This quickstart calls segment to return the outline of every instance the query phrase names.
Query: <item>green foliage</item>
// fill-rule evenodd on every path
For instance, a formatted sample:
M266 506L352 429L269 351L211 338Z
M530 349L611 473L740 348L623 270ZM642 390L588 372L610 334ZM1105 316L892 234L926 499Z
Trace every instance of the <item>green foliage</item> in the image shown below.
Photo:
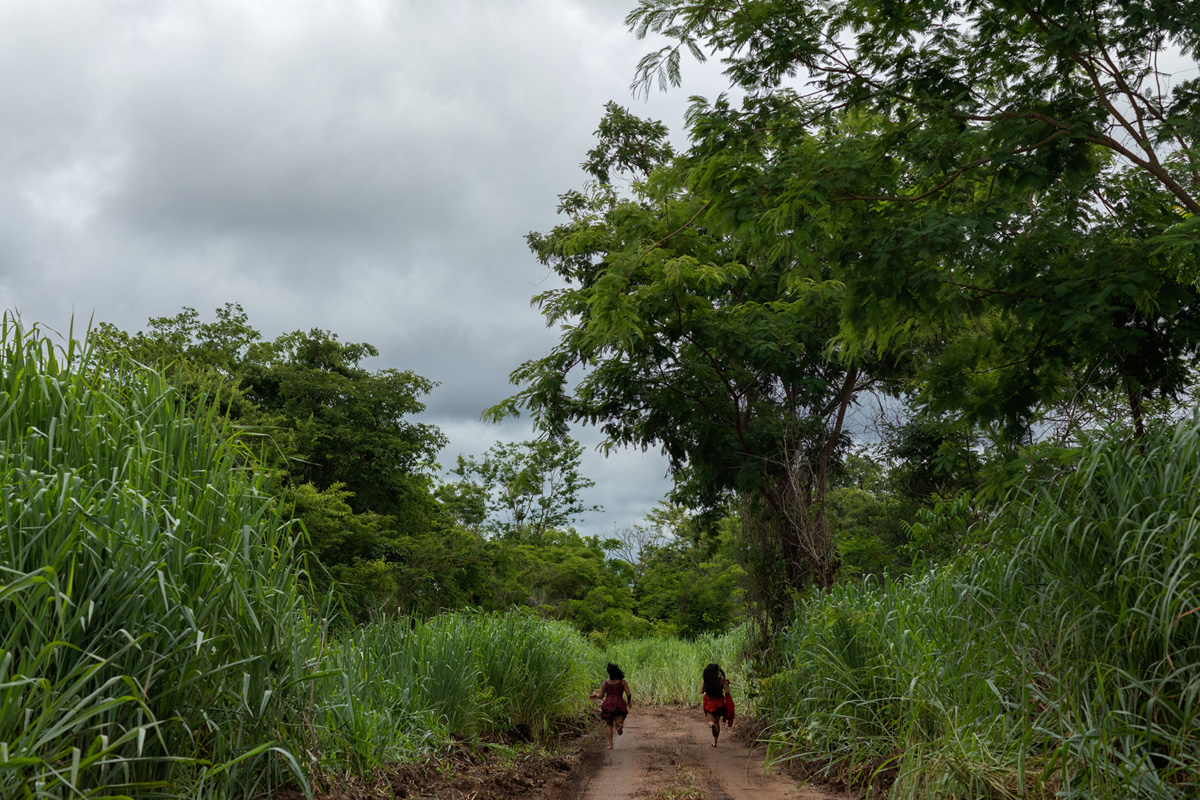
M710 536L702 539L693 519L676 517L679 509L659 507L649 516L659 526L660 534L642 548L638 556L640 574L634 590L639 615L657 624L659 635L692 639L704 635L718 635L726 633L741 615L743 569L737 562L737 518L725 517ZM695 535L689 535L689 527Z
M903 554L909 540L908 526L915 504L906 496L907 482L897 478L898 465L885 469L885 463L879 455L864 448L848 455L835 477L828 496L828 513L836 534L838 550L842 565L841 580L857 580L864 575L900 574L908 570L911 561Z
M734 622L734 602L737 598L737 583L742 570L725 558L724 563L701 560L697 547L678 541L653 549L647 556L646 573L638 594L638 610L644 618L668 623L664 632L689 638L707 633L711 634L725 632Z
M0 796L16 798L51 797L259 796L299 773L294 751L283 746L297 683L305 679L304 654L314 652L314 632L304 608L289 537L265 487L265 475L246 469L246 446L206 396L186 398L162 377L68 339L60 348L37 327L25 328L6 314L0 327L0 522Z
M491 544L496 570L493 607L526 606L547 617L568 621L597 641L648 634L650 626L634 613L634 601L623 566L609 557L615 543L580 535L573 531L553 531L537 536L528 536L519 540L500 540Z
M351 618L362 621L381 608L425 613L470 601L469 581L479 569L483 543L453 526L433 493L433 459L446 440L436 427L407 420L425 408L420 400L434 385L414 373L390 369L369 371L361 363L378 352L368 343L343 343L333 334L319 330L297 331L264 342L239 305L229 304L217 310L215 322L202 323L196 310L187 307L177 316L150 319L149 330L132 335L101 323L96 338L100 349L121 353L164 371L187 397L201 386L209 387L230 419L257 435L254 455L259 464L279 465L272 488L288 515L299 521L293 530L308 558L318 594L332 587Z
M874 385L884 370L868 358L852 358L835 346L842 289L834 264L819 258L807 280L792 280L795 266L772 233L745 224L762 210L757 189L743 193L746 209L718 209L724 197L696 175L704 170L687 157L666 162L665 130L610 105L588 162L600 183L563 196L559 209L568 219L549 233L530 233L529 244L539 259L558 273L566 285L535 298L549 322L562 324L562 339L547 357L521 365L511 376L519 394L489 411L496 418L527 407L550 435L563 435L573 422L600 426L612 446L660 447L669 459L676 486L673 499L697 509L722 509L733 495L758 497L746 513L755 515L764 556L781 565L780 581L793 588L831 583L838 565L824 511L824 494L845 444L845 415L856 394ZM615 192L607 170L620 164L632 181L628 198ZM640 137L637 153L656 156L631 160L626 150ZM722 168L736 169L738 153L722 161ZM567 375L581 367L579 381L568 386Z
M1087 144L1104 148L1170 190L1192 215L1200 209L1186 187L1188 169L1195 169L1197 78L1165 84L1149 65L1169 47L1193 56L1200 42L1200 17L1191 6L1144 0L1113 0L1094 7L1075 2L1015 5L998 0L983 0L960 6L919 0L899 8L883 0L836 0L803 10L780 0L641 0L626 20L639 37L656 31L677 42L642 60L637 83L679 83L678 52L684 46L702 61L706 48L722 53L728 77L748 91L770 91L801 70L811 75L818 101L886 114L909 126L909 135L926 147L937 135L984 140L992 158L1028 179L1053 178L1084 156ZM931 150L944 168L980 166L955 163L953 149Z
M773 239L791 267L790 283L815 280L820 259L840 263L842 348L916 357L910 391L921 405L985 427L1004 446L1027 441L1047 407L1073 403L1083 389L1125 396L1127 420L1140 435L1150 398L1178 399L1187 387L1200 345L1196 252L1187 234L1200 207L1196 78L1169 81L1156 67L1169 51L1195 57L1200 20L1191 5L1150 0L1014 4L995 0L959 4L919 0L898 6L888 0L840 0L804 7L776 0L642 0L626 20L637 34L662 33L674 42L640 62L638 84L680 82L680 52L719 54L731 80L750 94L739 111L723 99L697 102L690 116L689 187L711 199L710 216L736 221L740 235ZM802 95L782 85L797 73L809 76Z
M637 703L696 705L700 700L702 670L709 663L719 663L731 681L731 691L738 706L745 709L748 701L746 651L748 631L743 625L719 636L707 634L688 640L660 637L636 639L610 645L604 652L595 669L596 683L600 682L604 663L618 663L626 675Z
M598 506L585 506L580 498L580 493L594 486L594 481L584 477L579 469L583 446L569 437L506 444L497 441L481 459L460 455L451 473L460 477L458 482L442 486L438 496L449 504L462 524L479 527L491 534L508 537L540 536L553 529L566 529L581 512L603 510Z
M249 350L238 374L244 392L267 419L273 419L293 437L296 454L287 467L296 483L310 482L322 489L341 483L350 493L352 507L358 512L369 511L394 517L403 525L420 526L431 512L428 471L446 438L434 426L405 420L425 409L419 398L433 389L433 383L410 372L391 369L369 371L360 365L364 358L379 355L372 345L339 342L336 336L317 329L280 336L273 343Z
M1036 637L1029 661L1032 697L1045 706L1051 751L1050 767L1061 775L1065 786L1076 795L1137 797L1190 796L1200 790L1200 744L1194 734L1200 722L1200 536L1195 500L1200 491L1200 411L1174 428L1155 432L1134 445L1092 446L1065 481L1031 487L1029 500L1017 507L1009 525L1028 534L1018 542L1006 574L1006 588L1026 602L1020 620Z
M450 614L424 621L408 618L377 622L358 628L331 645L322 663L331 671L308 713L321 736L321 767L332 773L368 774L395 761L407 761L439 750L453 738L475 738L494 733L516 732L542 740L583 713L590 684L587 668L597 657L576 630L564 624L546 622L516 611L498 615Z
M611 184L611 171L615 168L619 174L636 174L647 175L659 164L669 160L674 152L666 140L668 131L664 123L639 119L617 104L609 101L605 107L605 114L596 132L599 143L589 154L582 166L587 173L592 175L602 184Z
M778 650L785 659L764 682L760 709L771 721L775 758L815 758L866 777L878 767L897 774L889 797L1004 797L1034 790L1081 798L1186 798L1200 790L1200 751L1194 733L1200 718L1200 587L1195 565L1200 556L1200 529L1194 507L1200 473L1200 417L1199 413L1172 430L1152 431L1135 446L1115 440L1093 442L1075 464L1050 477L1032 476L1022 483L991 523L991 546L915 579L837 587L831 594L806 600Z
M419 398L434 388L431 382L412 373L391 369L367 371L362 360L379 354L369 343L341 343L336 335L319 330L297 331L264 343L239 305L229 304L216 312L216 322L200 323L198 312L188 307L174 317L151 318L148 331L130 335L102 322L96 337L98 346L108 351L124 351L143 364L159 366L185 388L198 381L217 386L234 420L271 431L273 445L287 458L288 475L295 484L311 483L322 490L341 483L355 512L370 511L399 518L427 512L407 508L427 494L427 472L446 439L434 426L405 420L425 409Z

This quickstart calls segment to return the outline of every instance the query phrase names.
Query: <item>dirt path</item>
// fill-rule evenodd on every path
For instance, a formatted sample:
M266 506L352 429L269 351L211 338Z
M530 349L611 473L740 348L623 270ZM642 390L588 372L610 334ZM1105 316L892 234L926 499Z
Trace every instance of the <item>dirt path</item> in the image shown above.
M337 774L313 775L314 798L327 800L850 800L847 795L822 786L801 786L782 771L764 776L763 758L727 728L723 729L719 748L711 748L711 735L698 708L635 706L613 750L606 750L603 733L596 719L576 736L565 737L553 751L538 749L511 753L466 744L420 762L394 764L360 779ZM271 800L304 800L305 794L296 787L279 790Z
M734 738L728 729L723 729L719 747L711 748L712 736L698 709L633 706L622 736L616 737L613 751L605 750L602 738L599 743L600 755L591 759L576 796L577 800L620 800L636 798L640 800L837 800L846 796L818 787L798 787L796 781L781 773L764 775L762 757Z

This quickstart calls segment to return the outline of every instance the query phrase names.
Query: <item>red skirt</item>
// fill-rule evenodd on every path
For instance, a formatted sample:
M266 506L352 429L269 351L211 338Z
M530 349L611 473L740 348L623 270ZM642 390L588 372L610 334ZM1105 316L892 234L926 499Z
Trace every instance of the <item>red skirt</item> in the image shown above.
M712 698L704 694L702 703L704 711L711 714L716 718L725 717L731 724L735 714L734 700L730 694L726 694L723 698Z
M604 700L600 708L600 718L606 722L613 721L619 717L626 717L628 714L627 706L624 697L609 695Z

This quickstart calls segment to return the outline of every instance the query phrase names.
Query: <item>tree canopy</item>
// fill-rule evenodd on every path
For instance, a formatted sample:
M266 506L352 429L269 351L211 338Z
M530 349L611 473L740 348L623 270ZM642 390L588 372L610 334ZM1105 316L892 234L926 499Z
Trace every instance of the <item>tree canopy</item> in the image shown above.
M697 182L686 158L673 159L662 124L640 120L610 103L586 165L595 182L561 197L560 211L568 220L548 233L529 234L533 252L567 283L536 298L548 320L563 326L561 342L547 357L524 364L512 376L522 391L490 412L497 418L528 407L549 435L562 436L572 421L598 425L613 446L661 447L676 479L675 499L696 508L721 509L732 494L749 498L763 545L760 599L768 596L767 586L830 586L837 571L837 556L824 514L824 494L846 443L846 416L859 393L896 373L896 363L838 349L840 290L837 259L816 258L814 279L793 280L794 261L768 237L750 235L722 208L707 186ZM628 195L614 188L615 175L633 180ZM572 370L579 370L578 383L567 384Z
M437 427L410 419L425 408L421 399L434 385L415 373L391 369L369 370L362 363L378 353L371 344L341 342L336 334L316 329L287 333L265 342L239 305L230 303L217 310L213 322L202 322L198 311L187 307L174 316L152 318L146 330L131 334L101 322L94 337L100 347L125 350L136 360L163 370L189 397L205 386L235 423L258 434L258 461L275 471L274 490L285 511L305 526L303 546L319 591L331 585L352 615L362 618L380 607L428 610L470 602L482 555L480 545L456 529L433 495L433 461L446 439Z
M455 466L449 471L460 480L439 487L439 497L454 508L461 522L469 526L477 526L492 534L514 538L537 537L555 529L566 530L576 521L576 515L586 511L601 511L598 505L585 505L580 494L595 485L579 469L583 446L569 437L511 443L497 442L481 457L459 455Z
M672 43L641 61L637 85L680 83L680 53L720 56L730 78L750 94L739 110L726 101L697 102L691 114L693 182L709 186L718 208L743 220L743 230L758 236L775 235L803 266L803 252L859 251L858 263L843 275L842 339L848 348L921 352L924 357L912 389L933 410L955 410L977 424L996 424L1008 440L1027 438L1040 410L1086 390L1126 394L1129 419L1140 429L1146 398L1178 395L1190 381L1198 346L1196 281L1200 274L1196 213L1200 180L1199 79L1171 76L1159 63L1196 54L1198 14L1190 5L1152 1L1038 3L847 0L814 4L761 0L642 0L627 20L637 34L663 33Z

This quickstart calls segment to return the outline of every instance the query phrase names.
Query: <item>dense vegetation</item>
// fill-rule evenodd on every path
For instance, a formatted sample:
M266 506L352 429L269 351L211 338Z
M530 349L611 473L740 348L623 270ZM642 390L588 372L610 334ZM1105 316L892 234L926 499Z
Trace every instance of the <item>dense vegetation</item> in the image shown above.
M516 612L383 621L337 635L321 622L320 609L304 603L306 575L296 568L292 530L269 492L269 473L253 465L251 441L201 396L185 397L170 380L68 338L64 346L7 318L1 327L3 368L0 468L3 516L0 603L0 792L4 797L257 796L285 782L365 772L386 763L437 751L451 739L519 729L534 737L578 716L595 672L595 653L574 628Z
M0 608L0 741L4 749L0 786L5 797L146 793L175 786L268 785L296 762L271 752L289 709L289 690L304 673L304 656L317 632L303 610L299 577L287 564L292 545L258 477L244 469L239 441L226 435L213 405L200 415L188 414L179 392L164 378L147 373L132 379L119 360L105 360L72 340L60 351L36 329L25 330L6 316L2 325L3 403L0 456L3 517Z
M433 384L412 372L367 369L362 362L377 353L369 343L342 343L335 334L318 330L296 331L265 342L238 305L227 304L207 323L190 307L174 316L151 319L147 330L131 334L101 322L90 341L109 358L126 358L166 376L197 410L215 403L221 415L242 431L246 458L271 473L262 490L274 497L312 582L310 598L317 601L332 591L335 624L399 612L423 616L458 607L497 612L516 606L532 609L545 618L568 620L601 644L610 637L691 631L697 624L716 634L734 625L736 568L728 541L702 543L687 516L667 510L647 523L647 529L605 539L579 534L571 524L586 507L579 497L592 483L580 473L581 447L571 439L496 444L481 456L459 456L455 467L441 473L433 459L446 439L436 427L412 421ZM681 601L675 591L679 586L695 586L696 602Z
M579 717L604 661L582 635L587 609L572 611L576 626L542 619L533 610L382 619L353 628L337 622L340 593L316 594L301 566L311 541L293 524L277 472L261 466L262 432L234 422L228 384L216 379L182 385L110 347L68 337L63 342L5 316L2 334L4 415L0 451L3 497L0 682L0 792L5 796L256 796L287 783L315 784L367 774L390 763L440 751L451 741L505 733L540 740ZM513 533L510 580L525 593L556 580L536 573L550 563L569 564L585 587L606 569L606 550L571 531ZM638 580L652 582L671 571L651 562L687 558L687 544L655 545L646 537L647 565ZM736 659L738 647L692 645L686 674L697 673L697 658ZM610 598L596 602L600 615L614 611ZM728 628L728 614L708 627ZM648 667L643 692L653 688Z
M680 54L719 55L744 100L696 98L686 122L687 150L674 152L665 126L609 104L584 163L588 183L559 197L562 225L527 237L533 254L562 280L535 300L563 335L551 352L515 370L516 395L484 412L493 419L531 412L540 438L462 456L445 472L433 461L447 441L437 427L416 421L434 384L409 371L367 368L376 348L315 329L264 340L235 303L206 323L190 308L131 333L107 325L59 340L4 314L0 338L0 794L6 797L256 797L288 782L318 786L496 734L542 740L581 715L606 658L623 664L640 699L694 703L700 667L715 659L730 671L740 703L757 714L772 755L894 797L1180 799L1200 794L1200 412L1195 409L1200 337L1200 78L1168 80L1157 59L1196 56L1200 7L1143 0L1050 3L726 0L640 0L628 24L669 43L641 63L639 81L680 82ZM575 530L588 480L570 429L598 425L612 444L662 449L675 479L672 495L640 524L601 539Z
M830 594L806 598L780 644L777 670L763 682L762 711L773 721L769 738L778 758L814 759L835 769L848 768L866 781L876 769L897 777L890 797L1018 797L1023 795L1110 798L1185 798L1200 792L1200 544L1196 499L1200 490L1200 417L1199 413L1176 427L1149 434L1137 445L1100 440L1087 447L1061 481L1025 480L989 524L986 548L971 551L919 577L877 585L846 583Z
M724 0L641 0L626 21L639 36L662 35L668 42L641 62L634 86L681 84L683 55L719 58L742 100L694 98L686 121L687 149L675 153L665 126L610 103L584 162L589 182L560 196L561 225L527 237L532 251L562 282L534 299L563 334L553 350L513 371L517 394L489 410L494 419L527 411L550 437L581 423L599 426L614 444L661 448L671 459L676 502L713 518L736 508L738 550L763 691L761 707L780 757L814 759L831 769L896 777L893 796L1187 797L1197 792L1197 550L1190 471L1200 339L1200 127L1200 80L1194 76L1200 17L1193 6L1137 0L1053 3ZM868 403L880 409L869 436L847 416ZM1181 74L1159 66L1175 58L1189 64Z

